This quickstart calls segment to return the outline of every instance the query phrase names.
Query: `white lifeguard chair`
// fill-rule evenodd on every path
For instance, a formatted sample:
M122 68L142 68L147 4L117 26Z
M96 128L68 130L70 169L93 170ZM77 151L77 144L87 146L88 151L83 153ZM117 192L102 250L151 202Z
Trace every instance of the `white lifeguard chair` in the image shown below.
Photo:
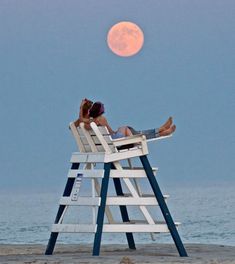
M79 152L72 153L71 162L72 166L69 172L67 181L63 195L61 198L59 208L52 228L50 237L45 254L49 255L53 253L57 238L60 232L94 233L93 255L96 256L100 254L101 237L103 232L112 233L126 233L128 244L130 249L136 249L133 234L137 232L162 233L170 232L177 248L180 256L185 257L187 253L182 242L177 230L177 224L173 220L166 204L167 195L163 195L160 189L155 176L157 170L151 167L147 157L148 151L147 141L145 135L136 135L128 137L116 139L112 139L106 127L99 127L92 121L90 130L86 130L82 122L78 128L71 122L70 127L79 148ZM93 218L90 223L83 224L79 223L68 224L64 224L63 219L69 206L88 206L93 208ZM82 182L89 178L91 180L92 186L92 195L84 197L79 195L79 188ZM136 221L129 218L127 206L137 206L142 213L145 219L140 221ZM146 206L159 206L165 221L160 223L154 219ZM137 182L140 178L146 178L149 182L152 190L152 194L144 195ZM116 222L110 208L112 206L119 206L123 223ZM113 179L116 196L108 196L109 178ZM142 166L138 167L133 166L131 160L134 158L139 158L141 162ZM128 191L128 194L124 194L122 182ZM127 167L121 164L126 160L129 162ZM103 164L103 169L97 168L96 164ZM105 213L108 221L104 223ZM161 137L154 140L158 140L165 137Z

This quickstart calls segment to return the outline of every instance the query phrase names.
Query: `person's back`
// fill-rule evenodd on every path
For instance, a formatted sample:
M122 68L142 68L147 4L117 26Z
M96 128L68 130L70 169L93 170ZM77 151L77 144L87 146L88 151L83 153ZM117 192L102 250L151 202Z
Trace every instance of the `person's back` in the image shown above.
M97 126L106 126L110 134L116 133L112 130L112 129L108 123L107 119L103 115L105 111L104 106L101 102L95 102L92 106L89 112L90 121L94 121L95 122Z

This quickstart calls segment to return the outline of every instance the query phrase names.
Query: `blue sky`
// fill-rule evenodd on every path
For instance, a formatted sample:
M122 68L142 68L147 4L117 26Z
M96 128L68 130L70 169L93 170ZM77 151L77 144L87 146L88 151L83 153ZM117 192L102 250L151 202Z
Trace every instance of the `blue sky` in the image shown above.
M235 99L235 1L206 0L148 1L131 0L119 1L108 0L32 1L0 0L0 119L1 123L0 150L0 188L45 188L64 184L71 154L77 148L68 128L68 123L76 118L80 100L84 97L103 101L106 107L106 115L113 129L127 124L140 129L157 127L172 115L177 126L177 131L171 139L150 145L150 160L152 165L160 167L159 181L169 184L212 184L223 182L234 182L234 170L235 128L234 121ZM138 24L144 32L145 42L142 51L131 58L122 58L113 54L106 45L106 35L112 25L123 20L130 21Z

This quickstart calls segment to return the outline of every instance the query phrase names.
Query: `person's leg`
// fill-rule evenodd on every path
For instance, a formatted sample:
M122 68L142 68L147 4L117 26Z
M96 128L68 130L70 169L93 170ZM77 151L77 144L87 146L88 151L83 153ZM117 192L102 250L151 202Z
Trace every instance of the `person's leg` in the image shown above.
M159 131L159 129L157 128L153 129L142 130L141 133L142 134L146 136L146 140L147 139L155 138L157 135Z
M171 134L176 130L176 126L174 125L172 126L171 127L160 132L159 131L159 136L166 136Z
M142 134L146 136L146 139L149 139L154 138L158 136L159 130L158 128L152 129L143 130L139 130L139 131L134 129L134 128L128 126L128 127L132 133L133 135Z
M133 135L131 131L128 126L122 126L124 127L120 127L118 128L118 132L122 133L124 136L129 136Z
M169 133L168 129L171 127L173 120L172 122L172 117L169 117L167 121L159 128L150 129L144 130L136 130L132 127L128 126L129 130L131 131L133 135L140 134L142 134L146 136L146 140L147 139L155 138L161 136L160 133L167 134ZM165 132L163 131L168 130Z
M164 124L159 128L159 132L161 132L165 130L170 128L173 122L172 117L169 117L167 121L164 123L166 124Z
M132 127L128 126L128 127L133 135L141 134L141 131L136 130Z

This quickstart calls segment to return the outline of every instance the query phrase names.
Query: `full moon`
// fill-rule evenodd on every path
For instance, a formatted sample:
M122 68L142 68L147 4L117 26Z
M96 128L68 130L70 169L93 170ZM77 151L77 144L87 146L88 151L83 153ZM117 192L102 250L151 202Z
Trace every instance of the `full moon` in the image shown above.
M108 33L107 38L107 43L112 52L119 56L126 57L132 56L138 53L141 49L143 45L144 41L144 35L142 30L135 24L131 22L124 21L118 23L111 27Z

